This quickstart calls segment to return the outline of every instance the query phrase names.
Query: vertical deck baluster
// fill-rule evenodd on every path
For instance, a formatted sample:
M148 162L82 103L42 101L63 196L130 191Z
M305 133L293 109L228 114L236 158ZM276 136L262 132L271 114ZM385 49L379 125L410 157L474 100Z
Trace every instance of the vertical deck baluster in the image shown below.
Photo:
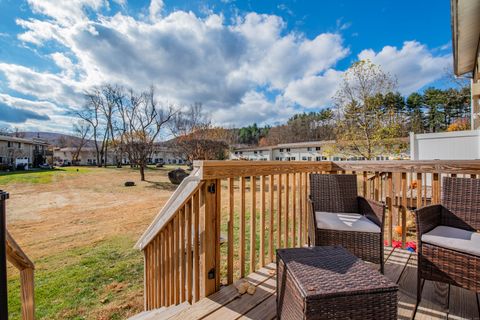
M433 173L432 186L432 204L436 204L439 203L440 184L439 183L439 174L437 173Z
M250 179L251 202L250 223L250 267L249 273L255 272L256 268L256 214L257 216L256 207L256 176L252 176Z
M190 198L187 203L186 208L186 251L187 265L186 269L187 273L186 276L186 300L190 303L192 303L192 296L193 288L192 284L193 276L193 265L192 260L193 256L192 243L192 199Z
M362 181L362 187L363 197L367 198L367 172L365 171L363 172Z
M180 302L184 302L186 299L186 261L185 238L185 218L186 206L184 206L180 211L179 225L180 229L180 242L179 244L180 248L179 252L180 256L181 271L180 276Z
M215 263L216 273L215 271L216 279L216 291L220 290L221 280L221 271L220 273L221 265L221 256L220 245L221 245L220 241L221 233L220 235L222 220L222 202L221 198L222 194L222 180L217 178L216 183L216 203L215 207L216 213L216 240Z
M180 303L180 269L179 256L180 258L179 249L179 212L176 213L174 220L174 274L174 294L175 292L174 299L174 303L176 304Z
M174 249L173 220L168 224L169 232L169 284L169 305L173 304L175 303L174 294L174 273L175 275L176 271L174 268Z
M228 178L229 204L229 212L228 231L227 266L227 283L229 284L233 283L233 272L234 250L234 234L233 230L234 222L234 178Z
M160 254L161 272L160 277L161 281L160 292L160 305L161 307L166 305L165 298L165 284L166 286L165 279L165 271L166 267L165 260L165 230L164 230L160 232L160 244L161 242L160 250Z
M159 273L158 252L158 236L156 236L153 241L154 245L154 257L153 255L154 261L154 276L153 280L154 290L154 308L158 308L159 306L159 286L158 277Z
M239 238L239 252L240 274L240 278L243 278L245 275L245 193L246 181L245 177L241 177L240 180L240 215Z
M303 218L304 214L303 210L302 191L302 179L303 173L299 173L298 176L298 189L299 209L299 233L298 231L299 246L303 246L304 242L303 235L303 228L305 227L303 224Z
M285 184L285 218L284 239L284 244L287 249L289 246L289 229L290 209L290 174L286 173Z
M278 175L277 188L277 226L276 224L277 230L277 237L276 242L277 240L277 245L276 247L277 249L282 247L281 236L282 236L281 232L282 226L281 228L282 202L282 175L280 174Z
M303 192L304 196L303 198L304 208L304 240L305 244L307 242L308 232L308 226L309 226L308 222L310 218L308 214L309 213L308 204L309 183L309 173L305 171L304 176L304 188Z
M392 180L392 172L388 172L387 177L387 196L386 196L388 212L388 226L387 237L388 245L390 246L392 245L393 235L393 200L394 196Z
M263 267L265 264L265 231L266 223L265 225L266 203L266 196L265 192L266 180L266 176L261 176L260 185L260 192L261 196L260 209L260 246L259 259L260 267Z
M200 195L198 190L193 196L193 202L192 206L193 210L193 226L194 230L193 235L193 248L194 256L193 254L194 260L193 266L194 276L193 278L194 282L194 302L198 301L200 298L200 283L199 276L200 278L199 272L200 264L199 241L199 225L200 203Z
M402 211L401 209L402 216L401 220L402 238L402 247L405 248L406 242L406 228L407 208L407 173L402 171L401 178L402 202Z
M274 258L274 175L270 175L269 178L269 195L270 199L269 204L269 209L270 213L269 218L269 225L270 223L269 230L269 262L272 262Z
M296 227L297 221L297 205L296 203L297 199L296 195L297 191L296 187L297 177L296 173L293 173L292 182L292 237L291 235L292 241L292 247L296 247L297 243L296 235L296 231L297 225Z
M417 173L416 176L417 183L416 184L416 207L417 209L421 207L422 207L422 183L423 185L422 177L422 173Z

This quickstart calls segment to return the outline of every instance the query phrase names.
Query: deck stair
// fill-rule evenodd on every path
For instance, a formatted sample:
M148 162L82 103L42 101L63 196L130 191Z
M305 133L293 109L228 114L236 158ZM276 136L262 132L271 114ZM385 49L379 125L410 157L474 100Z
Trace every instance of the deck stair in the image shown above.
M129 320L166 320L171 319L183 311L188 309L191 305L187 302L185 302L180 304L168 307L164 307L148 311L144 311L134 316L129 318Z

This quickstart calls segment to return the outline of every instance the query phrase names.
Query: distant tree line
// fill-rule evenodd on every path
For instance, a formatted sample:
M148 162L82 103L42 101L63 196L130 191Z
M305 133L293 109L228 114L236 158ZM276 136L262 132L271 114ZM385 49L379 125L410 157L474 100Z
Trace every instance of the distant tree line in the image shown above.
M452 81L452 87L444 89L430 87L419 93L417 92L404 96L396 91L396 79L369 61L357 61L347 70L335 96L333 107L324 109L317 112L301 113L292 116L284 125L260 127L255 124L236 130L236 143L264 146L286 143L336 139L342 144L344 151L369 159L375 156L375 150L383 150L397 138L407 137L409 132L426 133L470 129L470 88L468 82Z

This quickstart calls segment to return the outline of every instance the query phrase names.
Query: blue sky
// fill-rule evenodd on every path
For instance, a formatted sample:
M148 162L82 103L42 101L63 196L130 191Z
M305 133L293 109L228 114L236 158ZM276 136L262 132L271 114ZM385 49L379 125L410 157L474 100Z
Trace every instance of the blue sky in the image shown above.
M73 123L71 112L82 107L84 91L107 82L141 90L154 84L162 102L180 105L202 102L216 125L237 126L251 123L272 124L284 121L296 112L317 110L328 107L344 72L352 62L361 59L369 59L397 78L399 91L406 95L429 86L445 86L444 73L451 68L450 4L448 0L414 1L247 1L233 0L211 1L183 1L73 0L69 1L41 0L0 0L0 127L17 127L23 130L70 131Z

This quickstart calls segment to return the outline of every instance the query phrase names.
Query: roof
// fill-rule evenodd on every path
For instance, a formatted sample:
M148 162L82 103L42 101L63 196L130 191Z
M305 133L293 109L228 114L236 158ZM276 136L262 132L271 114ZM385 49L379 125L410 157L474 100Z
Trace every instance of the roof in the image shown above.
M334 140L324 140L320 141L315 141L301 142L293 143L279 144L274 148L286 148L305 147L314 147L321 146L329 144L334 144L337 142Z
M7 141L24 143L28 144L39 145L43 145L47 146L48 144L48 142L44 140L35 138L33 139L28 139L16 137L0 135L0 141Z
M234 151L264 151L262 150L268 151L274 148L276 146L266 146L264 147L251 147L235 148Z
M480 37L480 1L464 0L451 0L451 19L454 71L455 75L459 76L468 73L473 73L477 62L479 41Z

